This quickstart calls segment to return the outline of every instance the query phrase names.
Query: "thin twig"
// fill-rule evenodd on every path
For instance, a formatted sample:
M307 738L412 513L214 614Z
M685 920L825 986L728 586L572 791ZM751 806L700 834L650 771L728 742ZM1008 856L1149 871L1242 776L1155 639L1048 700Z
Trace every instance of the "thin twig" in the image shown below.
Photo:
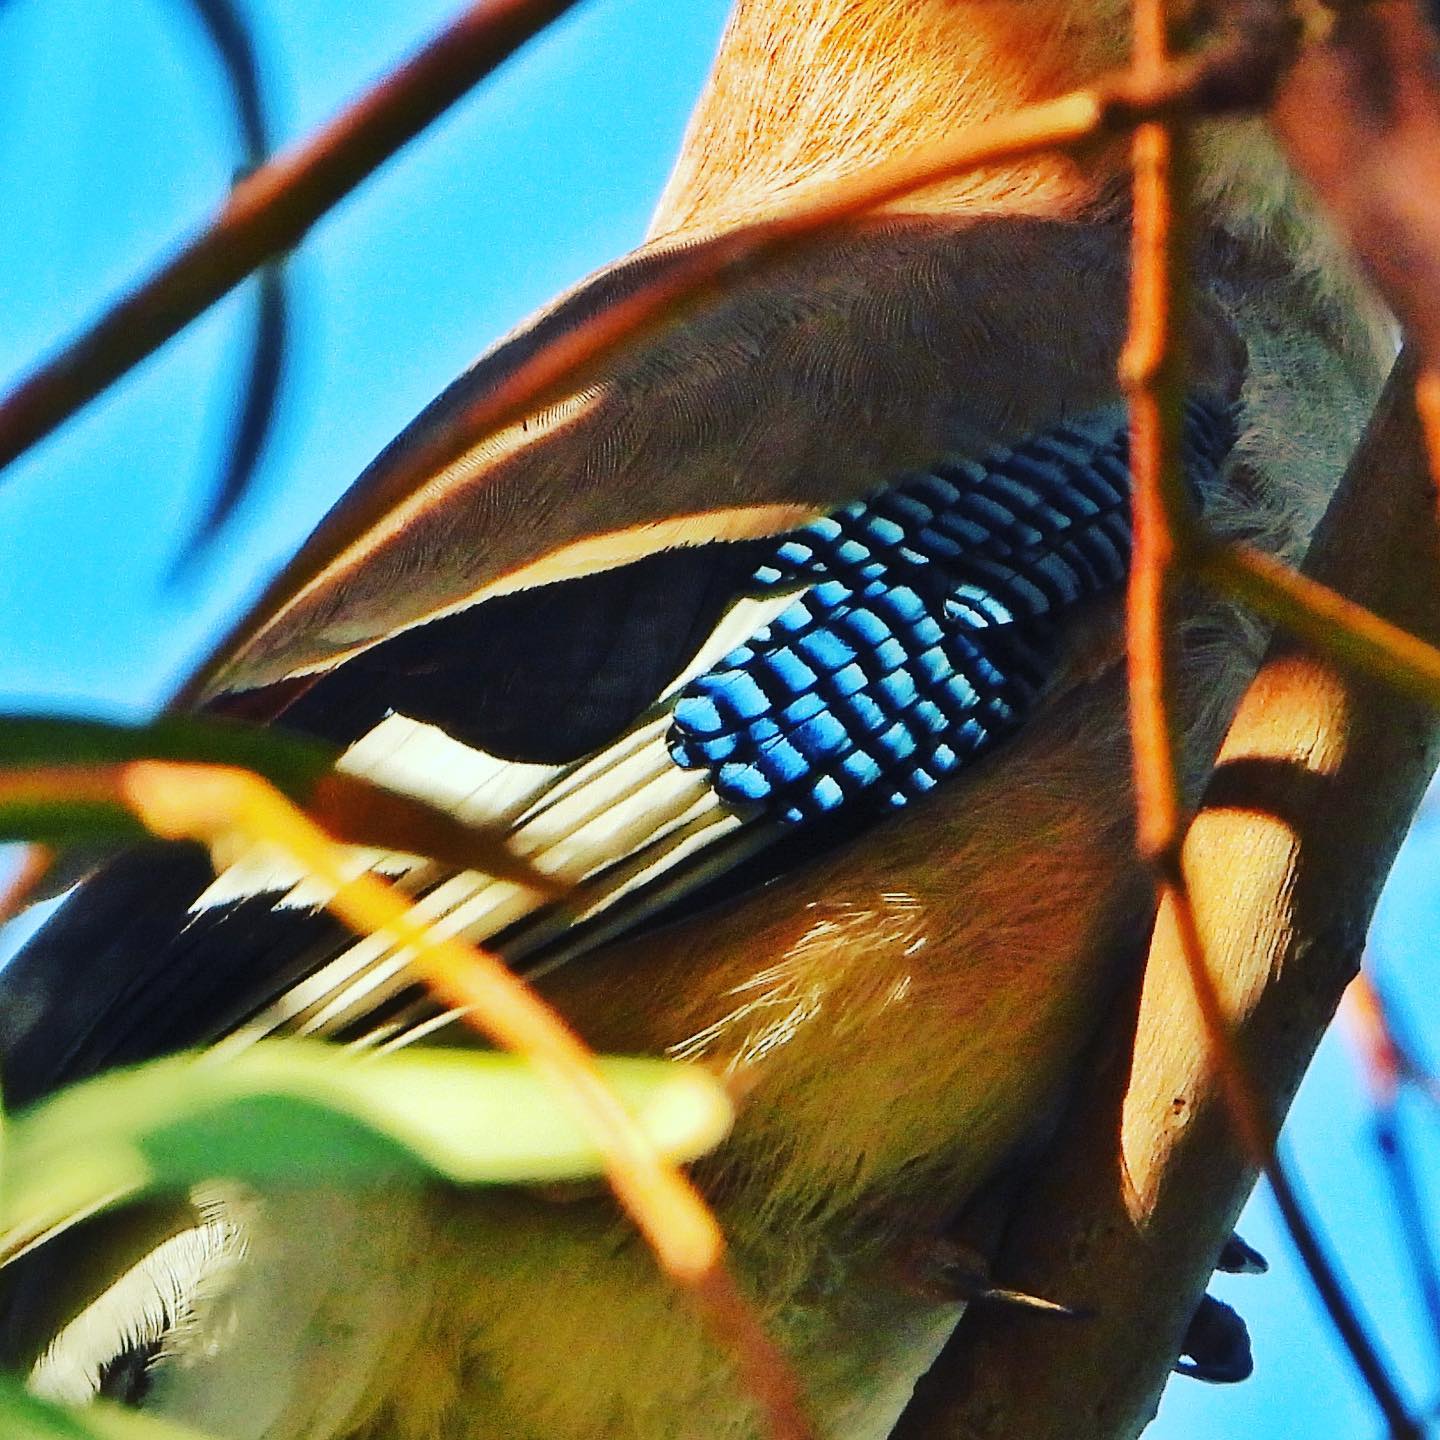
M55 852L45 845L36 843L27 845L16 870L6 885L0 889L0 928L12 920L25 906L36 889L51 871L56 859Z
M228 292L254 270L294 248L314 223L384 162L549 23L574 6L577 0L479 0L430 44L308 140L238 183L212 224L55 357L32 373L0 404L0 467L7 465Z
M277 261L260 270L253 299L253 327L247 359L247 374L234 419L222 474L172 573L180 573L217 536L249 491L274 422L284 376L290 310L283 264Z
M1440 709L1440 649L1320 582L1294 570L1269 555L1248 546L1213 543L1196 532L1186 544L1186 570L1221 593L1242 601L1257 613L1272 620L1348 670L1372 676L1413 698Z
M1181 861L1186 822L1180 785L1173 697L1171 604L1176 580L1177 536L1191 535L1197 527L1183 473L1181 451L1189 296L1188 135L1182 126L1153 122L1138 127L1133 138L1133 258L1130 330L1120 364L1120 377L1130 405L1134 544L1127 602L1129 697L1139 849L1155 874L1158 907L1170 907L1207 1040L1214 1051L1217 1075L1244 1147L1260 1166L1273 1152L1273 1134L1233 1045L1229 1027L1208 969ZM1168 63L1165 0L1135 0L1132 64L1142 77Z
M1188 297L1188 138L1184 126L1152 121L1137 128L1133 141L1135 184L1131 328L1120 370L1130 400L1134 534L1127 631L1138 838L1143 855L1155 870L1159 906L1169 907L1222 1092L1243 1147L1268 1175L1288 1231L1322 1301L1394 1436L1419 1436L1419 1432L1322 1248L1274 1149L1274 1133L1239 1054L1206 960L1181 861L1185 830L1171 697L1169 603L1175 578L1177 527L1193 528L1181 461L1180 443L1185 383L1185 314ZM1165 0L1135 0L1133 63L1141 77L1157 72L1167 61Z
M1399 1045L1391 1027L1384 1003L1370 973L1370 960L1368 956L1365 964L1347 990L1341 1008L1346 1030L1357 1053L1361 1070L1372 1104L1377 1111L1388 1109L1395 1103L1409 1067L1408 1058Z
M1396 1034L1390 1010L1373 979L1368 961L1348 990L1341 1010L1356 1051L1374 1115L1374 1138L1381 1164L1390 1185L1401 1239L1410 1260L1411 1272L1429 1323L1432 1345L1440 1362L1440 1265L1430 1236L1418 1180L1403 1130L1399 1101L1402 1087L1409 1083L1425 1094L1428 1076Z
M1188 302L1188 137L1182 128L1156 122L1138 127L1133 140L1134 195L1131 327L1121 362L1121 379L1130 401L1134 547L1127 603L1129 697L1139 848L1155 873L1158 904L1171 907L1207 1039L1215 1051L1217 1073L1245 1147L1259 1165L1273 1150L1273 1135L1237 1055L1208 969L1181 863L1186 824L1180 788L1175 722L1172 715L1171 603L1176 576L1177 537L1197 528L1183 474L1180 443L1185 387L1185 349ZM1133 64L1142 75L1167 63L1165 0L1135 0Z
M1377 1107L1392 1103L1401 1087L1409 1087L1431 1104L1440 1103L1440 1082L1429 1065L1423 1062L1412 1035L1401 1027L1393 1007L1386 1002L1367 969L1363 968L1346 992L1347 1012L1352 1022L1351 1029L1364 1053L1366 1073Z
M1133 259L1130 331L1120 363L1120 378L1130 403L1134 541L1128 600L1127 641L1139 843L1144 856L1161 870L1162 885L1176 872L1183 822L1175 758L1174 724L1169 709L1171 669L1169 613L1175 555L1173 514L1185 515L1189 507L1179 459L1183 407L1185 311L1188 305L1186 219L1175 212L1176 173L1187 169L1185 133L1162 122L1149 122L1137 128L1132 143L1134 175ZM1135 0L1134 67L1142 77L1166 65L1165 14L1163 0Z
M1440 1361L1440 1268L1430 1234L1416 1170L1404 1135L1399 1107L1393 1104L1377 1110L1375 1118L1375 1142L1394 1202L1396 1224L1410 1262L1411 1277L1418 1291L1427 1320L1434 1355Z
M1378 1408L1385 1418L1392 1440L1424 1440L1424 1425L1411 1414L1365 1328L1361 1318L1339 1278L1338 1267L1323 1245L1294 1186L1274 1151L1264 1169L1288 1235L1304 1265L1309 1278Z
M240 403L234 414L221 477L172 570L172 576L181 575L215 537L247 493L275 420L288 345L289 309L283 262L276 260L260 270L252 299L253 324ZM256 47L245 17L231 0L188 0L219 59L231 97L243 155L242 175L252 173L266 163L273 148Z
M270 137L255 45L245 18L232 0L187 0L209 39L224 72L234 103L235 116L246 161L253 166L262 163L271 148Z

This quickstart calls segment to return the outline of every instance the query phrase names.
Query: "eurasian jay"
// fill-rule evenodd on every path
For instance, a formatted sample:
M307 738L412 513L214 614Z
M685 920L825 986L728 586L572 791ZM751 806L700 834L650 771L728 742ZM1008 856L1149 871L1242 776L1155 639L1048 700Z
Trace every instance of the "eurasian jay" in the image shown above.
M399 856L373 856L440 924L499 947L600 1050L690 1056L736 1076L745 1097L733 1138L697 1171L727 1226L743 1282L795 1364L824 1435L882 1438L955 1320L963 1296L917 1280L913 1257L1046 1127L1115 987L1142 953L1152 902L1132 844L1119 611L1129 544L1125 419L1117 388L1128 256L1125 148L1117 144L1077 159L1049 155L940 183L743 282L617 357L602 381L478 443L287 605L224 674L228 690L298 694L279 720L345 746L344 767L511 826L515 847L578 888L564 913L509 884ZM608 1202L507 1191L243 1192L220 1177L181 1205L78 1227L15 1268L4 1319L5 1350L41 1394L76 1399L101 1392L234 1440L749 1437L755 1420L723 1360ZM540 344L708 240L904 149L1080 84L1126 56L1127 14L1119 0L739 0L647 241L492 349L374 463L372 481ZM6 1098L18 1104L82 1076L172 1049L297 1031L375 1047L455 1041L458 1032L381 942L345 935L301 876L254 852L215 876L202 855L153 846L119 859L82 888L2 977ZM1184 441L1189 478L1214 528L1296 557L1345 463L1393 350L1389 328L1256 121L1226 121L1200 131L1192 371ZM1200 775L1257 653L1254 629L1225 607L1189 598L1182 635L1186 766Z

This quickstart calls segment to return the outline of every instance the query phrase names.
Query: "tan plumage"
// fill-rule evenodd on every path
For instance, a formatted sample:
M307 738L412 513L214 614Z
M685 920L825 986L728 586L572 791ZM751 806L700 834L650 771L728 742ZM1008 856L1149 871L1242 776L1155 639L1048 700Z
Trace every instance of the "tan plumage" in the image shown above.
M766 1318L793 1353L825 1435L881 1438L957 1314L900 1275L899 1262L1042 1127L1144 931L1150 902L1133 854L1115 607L1099 606L1076 637L1049 705L1014 742L864 841L738 904L554 972L544 987L597 1047L699 1056L743 1079L746 1101L734 1139L701 1172L735 1238L737 1261ZM480 446L318 580L263 633L228 678L242 687L325 666L397 630L503 590L623 560L650 547L774 529L945 454L972 454L1113 400L1128 266L1123 146L1078 160L1046 157L938 186L742 287L617 363L606 382ZM367 1323L364 1366L380 1326L386 1355L350 1418L320 1431L277 1420L266 1440L460 1440L753 1435L753 1421L724 1366L604 1201L561 1204L522 1194L392 1196L345 1223L356 1248L375 1232L412 1237L395 1266L424 1290L419 1303ZM1124 58L1124 5L1106 0L740 0L643 254L706 238L909 146L1075 86ZM1256 122L1226 122L1200 137L1196 387L1240 398L1242 432L1228 490L1210 508L1214 524L1293 557L1304 543L1357 435L1388 358L1387 320L1351 273ZM1185 678L1191 768L1202 769L1255 654L1255 635L1234 615L1195 606L1187 624Z

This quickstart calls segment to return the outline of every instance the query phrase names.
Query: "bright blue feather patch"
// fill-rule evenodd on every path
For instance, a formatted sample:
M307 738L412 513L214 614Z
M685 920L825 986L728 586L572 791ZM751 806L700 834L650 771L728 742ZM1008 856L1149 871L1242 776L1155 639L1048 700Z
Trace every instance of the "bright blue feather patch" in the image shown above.
M722 799L796 824L863 799L894 808L927 791L1021 726L1053 666L1058 621L1071 609L1121 586L1130 554L1128 435L1118 419L1113 426L1065 426L979 461L943 464L908 477L776 541L774 553L753 574L754 592L800 589L793 604L710 670L687 684L677 696L668 741L673 759L684 768L706 767ZM1184 445L1187 474L1202 494L1234 441L1229 412L1193 401L1187 406Z

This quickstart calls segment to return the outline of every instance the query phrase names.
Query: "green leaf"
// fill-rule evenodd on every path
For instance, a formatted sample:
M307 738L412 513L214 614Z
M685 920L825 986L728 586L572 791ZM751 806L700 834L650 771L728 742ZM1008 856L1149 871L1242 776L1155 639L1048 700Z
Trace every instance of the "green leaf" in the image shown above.
M557 893L556 882L510 851L505 828L464 823L431 803L332 769L339 750L296 734L216 717L167 716L139 726L57 716L0 716L0 840L39 842L62 848L85 842L131 843L145 836L144 826L116 799L66 794L61 774L43 796L4 787L4 772L83 766L111 766L144 760L231 766L260 775L307 812L337 840L383 849L400 850L521 883L543 893Z
M145 839L150 834L139 821L120 805L63 799L18 803L0 797L0 842L29 842L45 844L61 851L82 846L94 853L91 864L122 846Z
M258 773L299 803L329 772L338 752L308 739L227 720L189 717L164 717L140 727L67 716L0 716L0 768L16 771L62 767L100 767L140 760L158 760L235 766ZM0 840L35 841L61 847L83 842L129 843L147 835L141 823L116 799L67 794L61 782L49 794L37 795L22 790L0 795Z
M528 1063L507 1055L475 1050L422 1049L385 1056L358 1055L315 1041L272 1040L234 1054L181 1055L83 1082L11 1118L6 1184L0 1194L0 1222L11 1244L40 1235L93 1208L148 1192L185 1188L209 1178L232 1178L263 1184L370 1180L431 1175L461 1184L572 1179L598 1174L601 1160L568 1106ZM718 1081L699 1068L659 1060L615 1058L599 1062L604 1076L662 1153L685 1161L716 1145L728 1131L732 1109Z
M0 1434L7 1440L205 1440L200 1432L165 1421L139 1415L107 1401L98 1400L82 1408L63 1406L33 1396L12 1377L0 1376Z
M339 752L332 747L294 734L220 718L179 716L163 717L139 726L70 717L36 715L28 716L0 716L0 766L100 765L147 759L237 766L260 774L290 797L299 799L331 767Z

